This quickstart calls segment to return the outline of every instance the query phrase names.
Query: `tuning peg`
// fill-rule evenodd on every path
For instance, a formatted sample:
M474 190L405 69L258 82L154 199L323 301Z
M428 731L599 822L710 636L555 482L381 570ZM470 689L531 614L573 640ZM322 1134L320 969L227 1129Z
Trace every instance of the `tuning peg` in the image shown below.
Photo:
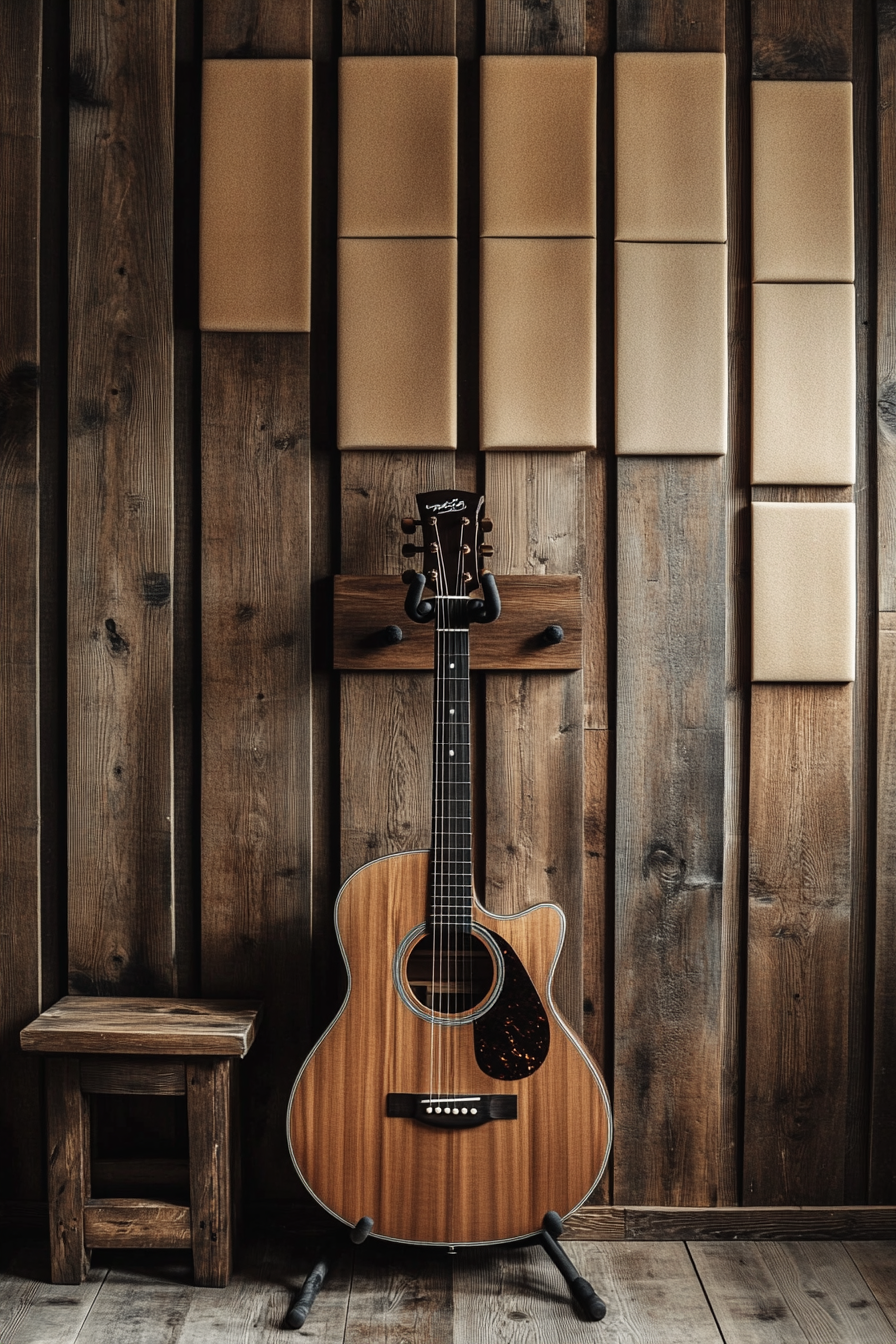
M480 530L484 533L490 533L493 529L493 521L488 518L483 518L480 523Z
M494 553L494 547L490 544L481 544L479 548L480 554L484 557L491 557Z
M401 519L401 528L402 532L409 535L413 534L420 525L420 521L410 517L405 517Z
M402 555L406 557L410 557L425 550L424 546L417 546L411 543L407 543L402 546L401 551Z

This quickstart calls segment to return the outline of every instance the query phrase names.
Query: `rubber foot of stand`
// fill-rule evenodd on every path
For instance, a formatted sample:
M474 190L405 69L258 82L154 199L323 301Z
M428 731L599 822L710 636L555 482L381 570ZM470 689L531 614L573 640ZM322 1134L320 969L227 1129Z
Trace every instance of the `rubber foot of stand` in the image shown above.
M369 1217L362 1217L355 1226L350 1233L350 1239L354 1244L359 1245L365 1241L370 1233L374 1225L374 1220Z
M606 1304L600 1299L589 1282L580 1276L569 1284L570 1291L590 1319L596 1321L600 1321L606 1316L607 1310Z

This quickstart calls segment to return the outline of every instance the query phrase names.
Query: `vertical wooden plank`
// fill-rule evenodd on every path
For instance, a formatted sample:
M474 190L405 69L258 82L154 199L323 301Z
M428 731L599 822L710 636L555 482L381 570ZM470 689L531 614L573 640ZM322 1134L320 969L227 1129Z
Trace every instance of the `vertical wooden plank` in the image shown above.
M195 1281L198 1286L226 1287L233 1269L233 1226L231 1214L232 1181L231 1176L231 1075L236 1066L232 1059L190 1059L186 1069L188 1126L190 1151L190 1187L191 1239Z
M736 1180L725 1089L722 1027L731 961L723 961L723 879L725 772L726 608L726 505L731 468L723 458L617 458L618 673L617 678L615 1100L618 1119L614 1196L619 1202L702 1205L735 1202ZM706 0L684 12L665 0L623 0L616 13L619 50L725 50L725 9Z
M41 933L38 618L39 591L38 560L39 457L38 452L38 299L41 144L41 4L36 0L0 10L0 66L5 71L0 96L0 179L5 183L0 203L0 269L7 279L0 308L0 721L3 725L0 752L0 825L3 835L0 880L0 1062L4 1082L0 1095L0 1139L7 1153L11 1178L7 1198L36 1199L41 1188L39 1064L20 1055L17 1033L41 1010Z
M842 744L849 742L852 720L850 686L777 684L753 687L750 792L749 982L747 995L744 1142L744 1202L752 1205L843 1203L849 978L851 761Z
M881 611L878 650L876 890L872 1108L869 1198L876 1202L896 1201L896 1043L892 1026L896 1009L896 615L896 471L896 96L896 4L893 0L878 0L877 281L877 468L878 512L877 603Z
M504 914L545 896L547 888L563 907L567 918L566 940L555 983L555 1001L573 1026L581 1031L584 1017L582 964L584 828L584 710L582 674L532 676L494 675L485 677L486 783L486 905ZM495 573L583 572L584 560L585 453L497 452L485 454L485 494L494 520ZM489 55L585 54L585 0L553 0L548 7L532 9L509 0L488 0L485 11L485 53Z
M874 985L874 1036L870 1179L869 1199L877 1204L896 1200L896 1032L892 1029L896 1016L896 612L881 613L878 641L877 763L878 803L876 870L877 885L875 978Z
M255 1197L276 1198L295 1186L281 1132L290 1089L308 1037L311 831L308 334L203 334L202 480L203 484L203 608L202 981L205 994L263 999L266 1027L246 1064L246 1173Z
M361 863L387 853L429 847L432 720L432 678L408 675L377 676L348 674L341 678L341 870L343 878ZM450 451L411 451L341 451L341 572L346 573L383 573L395 575L395 621L402 623L404 589L398 577L410 562L401 559L401 516L416 516L416 493L455 485L456 454ZM426 5L386 0L363 6L342 0L342 54L355 56L455 54L456 0L442 0Z
M69 954L71 987L75 992L151 994L176 990L172 893L172 451L173 341L172 332L173 0L112 10L94 0L73 0L71 13L69 428Z
M868 344L866 333L868 294L867 157L867 59L861 49L853 61L853 5L820 6L832 21L819 29L819 5L775 0L752 0L753 77L797 79L844 79L855 73L856 183L857 485L837 495L857 502L858 641L854 686L756 685L752 689L750 739L749 889L745 1036L744 1199L746 1203L835 1203L866 1198L868 1077L867 1018L868 969L866 872L868 772L870 610L869 585ZM774 498L786 501L821 497L819 492L778 486ZM769 805L775 796L784 813ZM758 486L752 498L766 497Z
M80 1283L89 1269L90 1255L84 1240L83 1207L90 1195L90 1116L88 1099L80 1089L80 1062L75 1055L52 1055L45 1060L47 1121L48 1185L51 1276L53 1283Z

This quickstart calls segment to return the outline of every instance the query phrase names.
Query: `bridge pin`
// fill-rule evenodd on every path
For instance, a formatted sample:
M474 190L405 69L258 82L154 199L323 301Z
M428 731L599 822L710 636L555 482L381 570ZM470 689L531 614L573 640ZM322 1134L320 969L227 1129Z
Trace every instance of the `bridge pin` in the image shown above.
M461 1107L461 1113L465 1115L469 1112L467 1107L463 1107L462 1109Z
M477 1109L476 1107L472 1107L471 1109L470 1107L470 1112L473 1116L477 1114Z
M439 1114L441 1113L442 1109L439 1105L435 1107L435 1111L438 1115Z
M426 1113L428 1114L432 1114L433 1110L432 1106L430 1106L426 1108Z
M454 1107L452 1111L453 1114L455 1115L459 1114L459 1109L460 1108Z

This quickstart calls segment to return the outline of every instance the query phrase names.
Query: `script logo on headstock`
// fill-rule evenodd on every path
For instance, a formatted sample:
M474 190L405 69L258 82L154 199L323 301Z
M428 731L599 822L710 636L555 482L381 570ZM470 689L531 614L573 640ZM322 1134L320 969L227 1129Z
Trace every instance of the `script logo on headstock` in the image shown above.
M466 506L464 502L455 498L451 500L437 503L426 504L425 508L429 511L441 514L463 511Z

